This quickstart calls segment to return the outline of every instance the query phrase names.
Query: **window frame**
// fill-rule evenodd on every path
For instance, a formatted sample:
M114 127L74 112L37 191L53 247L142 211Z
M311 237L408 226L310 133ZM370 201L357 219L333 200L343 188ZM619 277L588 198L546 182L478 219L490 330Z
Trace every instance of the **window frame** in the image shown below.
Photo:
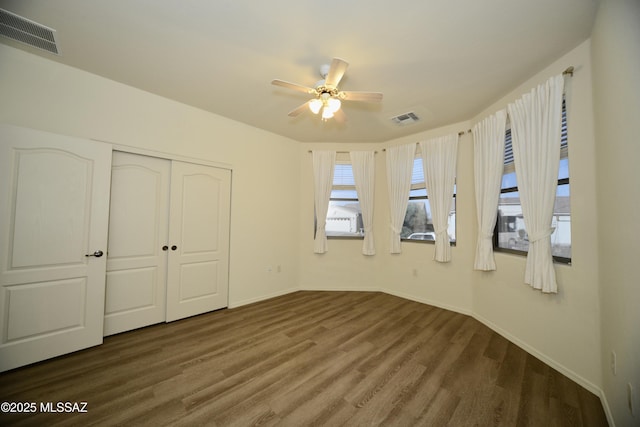
M342 153L341 151L336 154L336 160L334 164L334 182L331 191L337 190L340 191L353 191L357 198L337 197L330 197L329 204L329 210L332 202L350 202L359 203L359 199L354 180L354 185L335 185L336 174L335 176L336 166L341 165L348 165L351 167L352 175L353 177L353 167L351 161L349 152ZM326 235L327 239L334 240L364 240L364 233L348 235ZM314 213L314 239L315 237L315 230L317 227L317 219Z
M424 168L423 170L422 182L412 182L408 199L410 204L414 200L429 200L428 192L426 190L426 178L424 175ZM411 242L420 243L435 244L435 240L421 239L410 239L405 237L401 237L401 242ZM456 235L454 240L449 239L450 246L456 246L457 238L457 213L454 218L454 228L456 231ZM457 212L457 185L454 183L454 191L452 196L454 200L454 212ZM418 146L414 159L414 167L416 161L422 162L421 152ZM426 196L412 196L411 192L417 190L424 190ZM457 182L457 175L456 180ZM406 211L405 216L406 218Z
M515 172L515 165L513 159L513 154L511 142L511 129L508 123L505 133L505 160L502 178L507 174ZM563 95L562 106L561 136L560 159L569 159L568 152L568 140L566 102L565 98ZM492 239L494 252L498 252L512 254L527 257L528 251L506 248L499 246L499 230L500 216L497 215ZM563 257L552 254L553 262L561 264L571 265L572 257ZM500 195L518 192L518 185L500 189ZM558 178L557 185L570 185L570 172L568 178ZM511 160L507 164L507 158Z

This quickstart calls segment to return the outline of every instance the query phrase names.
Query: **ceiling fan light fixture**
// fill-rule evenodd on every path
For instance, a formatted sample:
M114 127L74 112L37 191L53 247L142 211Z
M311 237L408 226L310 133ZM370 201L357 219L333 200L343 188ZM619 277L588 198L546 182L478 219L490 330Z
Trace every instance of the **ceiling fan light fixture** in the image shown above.
M272 84L290 89L310 95L312 99L307 101L295 109L289 112L289 117L296 117L308 108L316 115L322 110L321 117L323 122L333 118L337 112L336 120L341 123L345 123L345 115L341 110L340 112L342 100L352 101L380 102L383 94L372 92L344 92L339 90L338 86L349 64L345 61L339 58L333 58L331 64L321 67L321 75L323 80L318 81L313 88L277 79L272 80Z
M341 102L338 98L332 97L327 101L327 107L334 113L339 110L341 106Z
M315 114L318 114L323 105L323 103L320 99L316 98L309 101L309 107L311 111Z

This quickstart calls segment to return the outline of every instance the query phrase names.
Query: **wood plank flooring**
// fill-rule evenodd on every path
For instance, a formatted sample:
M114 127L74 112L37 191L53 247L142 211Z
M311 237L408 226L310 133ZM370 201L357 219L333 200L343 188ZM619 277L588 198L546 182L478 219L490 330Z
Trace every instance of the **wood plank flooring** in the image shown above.
M0 374L0 401L35 402L38 410L35 414L0 414L0 425L63 425L296 426L607 426L599 398L468 316L381 293L363 292L318 292L302 291L236 309L219 311L167 324L162 324L105 338L103 345L16 370ZM51 402L87 402L86 413L42 413L40 405Z

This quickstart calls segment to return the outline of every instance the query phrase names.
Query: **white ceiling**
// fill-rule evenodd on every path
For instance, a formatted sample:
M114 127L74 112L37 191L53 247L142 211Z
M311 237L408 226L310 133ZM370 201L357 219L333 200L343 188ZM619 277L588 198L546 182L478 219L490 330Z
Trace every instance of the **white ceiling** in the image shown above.
M60 57L0 37L0 41L62 63L300 141L309 142L381 142L468 119L589 37L597 6L597 0L408 0L403 2L378 0L328 0L313 2L306 0L0 0L0 7L56 30ZM382 104L344 102L343 109L349 119L343 126L331 121L325 123L309 112L292 119L286 113L309 99L305 94L270 85L274 77L312 87L319 78L319 67L337 56L351 63L340 85L341 90L383 92ZM421 121L404 127L393 125L389 118L410 111L416 112Z

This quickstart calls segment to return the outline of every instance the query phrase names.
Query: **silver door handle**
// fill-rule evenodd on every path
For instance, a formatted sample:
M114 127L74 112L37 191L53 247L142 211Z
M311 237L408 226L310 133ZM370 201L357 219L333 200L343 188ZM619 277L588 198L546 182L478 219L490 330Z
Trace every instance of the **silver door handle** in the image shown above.
M93 253L94 254L87 254L84 256L89 257L91 257L92 256L97 258L102 257L104 253L100 250L98 250Z

